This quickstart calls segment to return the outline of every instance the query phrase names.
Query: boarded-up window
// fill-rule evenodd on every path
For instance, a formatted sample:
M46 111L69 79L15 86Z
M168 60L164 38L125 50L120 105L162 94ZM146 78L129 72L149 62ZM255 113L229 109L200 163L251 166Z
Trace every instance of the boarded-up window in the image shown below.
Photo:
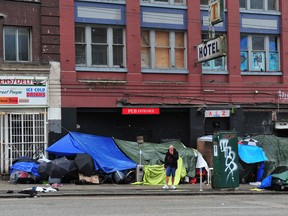
M151 63L150 58L151 58L150 53L150 35L149 31L142 31L141 34L141 65L143 68L147 67L151 67Z
M176 32L175 35L175 56L176 68L183 68L185 67L184 62L185 45L184 42L184 33L182 32Z
M155 35L155 50L156 60L155 64L156 68L169 68L170 66L170 54L169 49L170 51L169 40L169 32L156 32Z
M159 69L161 70L165 69L178 69L182 70L186 68L186 44L185 39L186 37L185 32L164 31L148 30L141 30L141 60L142 60L141 64L142 68Z

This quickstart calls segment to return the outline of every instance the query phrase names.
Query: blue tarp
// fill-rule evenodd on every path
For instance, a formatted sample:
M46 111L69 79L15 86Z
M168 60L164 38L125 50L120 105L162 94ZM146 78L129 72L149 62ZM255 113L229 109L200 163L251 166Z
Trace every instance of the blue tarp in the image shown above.
M269 160L268 159L264 152L261 148L257 146L245 145L238 144L238 153L241 160L248 164L261 162Z
M10 175L14 170L23 171L28 173L32 173L35 176L39 176L38 171L38 166L40 165L35 162L18 162L16 163L11 166L10 167Z
M94 160L95 169L104 171L106 173L111 173L117 171L132 169L136 168L136 163L126 156L117 146L112 138L81 133L75 132L69 132L66 136L59 140L47 149L46 151L57 156L64 156L75 155L78 153L85 153L90 155Z
M272 183L272 175L270 175L268 176L262 180L261 185L260 184L259 188L263 189L271 187Z
M74 143L73 137L68 134L55 143L49 147L48 147L46 151L57 156L71 156L75 155L79 153L85 153L85 152L76 147L73 143Z

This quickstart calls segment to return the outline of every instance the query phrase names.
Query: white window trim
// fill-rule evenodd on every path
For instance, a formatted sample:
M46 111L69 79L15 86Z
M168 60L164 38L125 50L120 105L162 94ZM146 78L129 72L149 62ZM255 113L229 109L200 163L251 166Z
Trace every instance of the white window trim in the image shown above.
M98 2L111 3L115 3L113 4L118 3L116 4L121 3L126 3L126 0L78 0L76 1L85 2Z
M156 0L141 0L141 3L148 3L155 4L159 4L168 5L166 4L171 5L186 5L186 0L183 0L183 3L175 3L175 0L169 0L166 2L160 2Z
M150 48L150 60L151 66L150 68L144 67L142 67L142 72L145 73L153 72L166 73L172 72L179 73L187 73L187 35L185 31L184 34L184 68L182 69L172 67L173 63L175 67L176 60L175 45L175 31L169 31L169 38L170 58L170 67L166 69L167 68L160 69L156 68L156 63L155 61L156 57L155 34L156 30L149 30Z
M278 35L277 39L277 43L278 57L279 55L278 62L278 67L279 67L278 71L271 71L267 70L269 69L269 36L272 36L270 35L247 35L247 43L248 67L248 71L241 71L241 74L244 75L258 74L259 75L282 75L281 69L280 49L280 39ZM264 37L265 61L265 70L263 71L252 71L252 51L253 53L252 46L252 37L255 36L260 36Z
M224 57L218 57L220 58L224 58L224 69L215 68L207 69L209 68L204 68L201 63L202 70L202 74L228 74L227 63L227 56L222 56ZM207 35L209 34L206 30L206 32L202 32L203 35L203 33ZM215 61L215 59L211 59L213 60L209 60L211 61ZM220 33L219 35L215 36L217 37L221 35Z
M262 1L264 1L264 8L262 9L251 9L251 2L250 0L246 0L246 8L239 8L242 10L258 11L273 12L279 12L279 0L277 0L276 5L276 10L268 10L268 0L263 0ZM260 0L257 0L259 1L260 1Z
M119 70L120 68L120 67L116 66L113 65L113 27L105 27L107 30L107 58L107 65L92 65L92 44L91 31L93 26L82 26L85 27L85 50L86 64L77 64L76 66L77 70L81 70L85 67L90 68L103 68L103 71L110 71ZM126 29L122 28L123 36L123 65L125 68L126 64L126 35L125 30ZM125 71L127 70L121 68L121 69L120 71ZM86 71L85 69L82 71ZM80 24L79 27L81 26ZM97 27L99 26L94 26Z
M17 30L16 33L16 60L6 60L5 57L6 56L5 49L5 27L3 27L3 58L5 62L31 62L32 60L32 33L30 28L22 27L6 26L6 28L12 28ZM27 61L19 60L19 48L18 44L19 34L19 29L20 29L23 28L28 29L29 33L28 51L28 59Z

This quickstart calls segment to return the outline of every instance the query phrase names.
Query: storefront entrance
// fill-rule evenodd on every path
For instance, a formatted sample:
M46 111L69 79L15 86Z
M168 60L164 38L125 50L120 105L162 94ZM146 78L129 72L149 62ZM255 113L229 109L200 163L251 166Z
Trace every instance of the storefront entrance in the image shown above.
M0 147L1 158L0 165L1 171L0 169L1 174L9 174L9 168L12 164L13 160L20 157L26 156L31 157L35 157L35 153L40 151L44 153L44 151L47 147L47 118L45 110L39 112L26 109L24 113L22 109L21 112L4 112L0 110Z

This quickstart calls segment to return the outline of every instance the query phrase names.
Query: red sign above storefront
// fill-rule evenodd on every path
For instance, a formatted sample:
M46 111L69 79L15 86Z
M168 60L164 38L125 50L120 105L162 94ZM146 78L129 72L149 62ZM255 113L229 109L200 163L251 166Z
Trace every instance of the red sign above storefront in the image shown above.
M122 115L156 115L160 114L160 109L158 108L122 108Z

